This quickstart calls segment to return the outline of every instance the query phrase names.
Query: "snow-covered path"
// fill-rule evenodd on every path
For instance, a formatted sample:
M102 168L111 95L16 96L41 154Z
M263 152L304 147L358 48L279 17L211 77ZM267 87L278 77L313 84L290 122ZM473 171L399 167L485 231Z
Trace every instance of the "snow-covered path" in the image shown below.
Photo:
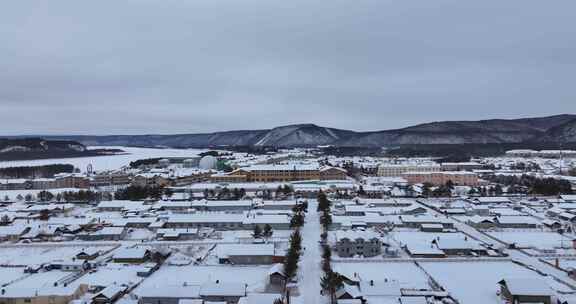
M299 288L301 295L302 303L326 303L327 299L320 295L320 278L322 274L321 265L321 249L319 244L321 231L321 227L319 221L319 215L317 211L317 203L315 200L309 203L308 212L306 216L305 223L301 231L303 240L303 246L305 249L299 265Z

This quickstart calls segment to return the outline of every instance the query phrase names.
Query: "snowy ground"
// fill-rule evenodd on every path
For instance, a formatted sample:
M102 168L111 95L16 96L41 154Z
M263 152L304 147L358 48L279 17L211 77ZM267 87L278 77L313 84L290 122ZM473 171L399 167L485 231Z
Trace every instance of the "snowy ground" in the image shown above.
M55 164L70 164L84 172L90 163L95 171L104 171L118 169L129 164L132 161L149 158L172 157L193 157L206 150L192 149L162 149L146 148L124 147L105 147L95 146L88 149L100 149L104 148L115 149L120 149L126 152L126 154L117 155L97 156L56 159L29 160L21 161L4 161L0 162L0 167L29 166L33 166Z

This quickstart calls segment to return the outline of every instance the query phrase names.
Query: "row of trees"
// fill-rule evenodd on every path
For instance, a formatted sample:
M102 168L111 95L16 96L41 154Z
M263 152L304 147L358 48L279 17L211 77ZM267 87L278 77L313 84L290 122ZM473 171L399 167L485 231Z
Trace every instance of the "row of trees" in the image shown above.
M219 190L207 189L204 190L203 195L205 199L229 200L239 200L245 197L246 195L246 190L243 188L233 188L231 191L228 187L224 187Z
M305 213L307 208L307 204L296 204L292 209L293 214L290 223L290 227L294 229L295 228L299 228L303 226L305 222Z
M88 190L70 191L66 191L55 194L49 191L44 190L40 192L36 195L29 193L25 195L19 194L14 198L18 201L23 201L30 202L34 201L49 202L97 202L105 200L111 200L112 196L110 194L103 192L96 192ZM6 195L3 199L5 202L10 201L10 197Z
M26 166L14 167L0 168L0 178L15 178L19 179L38 178L50 178L54 177L54 175L62 173L74 173L74 166L69 164L51 164L53 165L33 166Z
M65 202L98 202L104 200L109 200L112 198L110 194L102 192L98 192L87 190L81 190L77 191L67 191L59 193L55 195L48 191L43 191L38 194L38 200L43 201L52 201L54 200L60 202L64 201Z
M331 266L331 249L327 244L323 245L322 264L322 268L324 275L321 279L320 283L322 292L329 294L331 303L337 303L336 292L343 286L344 282L344 277L337 272L334 272Z
M302 237L299 230L294 230L290 237L290 241L289 239L290 246L286 254L283 265L284 267L284 273L288 282L294 279L298 271L298 263L300 256L302 252Z
M158 164L158 163L161 158L149 158L145 159L141 159L134 161L130 162L129 165L132 168L138 168L142 166L152 166Z
M541 178L529 175L513 176L497 175L485 176L491 182L508 186L508 193L515 193L532 194L541 195L550 195L548 196L563 194L573 194L572 187L569 181L561 179L549 178Z
M333 271L331 265L331 250L327 242L328 231L332 223L331 208L331 202L327 197L325 193L321 192L317 196L318 204L318 209L321 213L320 220L322 227L321 237L323 250L322 257L322 268L324 275L321 279L321 289L323 293L328 293L330 296L331 303L336 303L336 293L343 285L343 277L338 273Z
M172 190L168 188L157 186L139 186L133 185L126 188L117 190L114 194L114 198L117 200L133 200L131 201L148 199L159 200L164 195L169 197L173 195Z
M498 196L503 194L503 189L501 185L497 184L497 185L486 187L473 188L469 190L468 194L472 196L476 195L483 196ZM507 189L511 193L520 193L524 191L522 189L512 185Z
M317 198L318 202L318 211L321 212L320 221L324 231L323 235L326 236L328 230L332 223L332 218L330 210L331 206L331 202L327 197L325 193L321 192L320 191Z
M424 183L422 189L422 195L426 197L442 197L451 196L452 194L452 190L454 189L454 185L452 181L448 180L445 185L442 185L433 189L433 185L429 183Z
M293 215L290 223L290 227L294 230L291 235L289 241L289 248L284 259L283 266L284 274L286 277L286 283L291 282L296 276L298 272L298 263L303 250L302 243L302 237L299 228L303 226L305 218L305 213L307 210L307 203L299 203L292 208ZM275 301L275 304L283 303L280 301Z

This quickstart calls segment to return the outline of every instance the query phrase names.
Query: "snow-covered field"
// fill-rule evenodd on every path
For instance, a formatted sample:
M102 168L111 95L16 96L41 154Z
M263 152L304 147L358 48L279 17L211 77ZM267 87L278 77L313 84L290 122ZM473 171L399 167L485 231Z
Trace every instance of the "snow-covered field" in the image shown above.
M97 156L72 158L54 159L31 160L17 161L0 161L0 167L29 166L33 166L55 164L70 164L78 168L84 173L90 163L96 171L103 171L117 169L128 164L132 161L148 158L173 157L193 157L206 150L192 149L162 149L146 148L124 147L109 147L95 146L88 149L120 149L126 152L126 154L117 155Z

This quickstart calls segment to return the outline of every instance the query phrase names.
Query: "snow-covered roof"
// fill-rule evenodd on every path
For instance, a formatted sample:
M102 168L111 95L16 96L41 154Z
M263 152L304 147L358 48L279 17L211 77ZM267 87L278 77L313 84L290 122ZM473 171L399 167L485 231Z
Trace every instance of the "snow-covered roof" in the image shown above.
M113 258L116 259L132 259L134 258L139 259L144 257L148 251L146 248L141 247L137 247L135 248L123 248L117 249L114 253Z
M246 285L241 283L205 283L200 288L200 296L246 296Z
M380 235L376 232L372 230L361 231L355 230L338 230L335 235L337 241L342 241L340 240L347 239L353 241L357 239L368 240L374 239L374 238L378 239Z
M277 299L281 299L283 295L277 294L267 294L255 293L251 293L246 296L239 299L238 304L269 304L273 303Z
M554 293L545 281L540 279L534 278L506 278L499 282L504 283L512 295L519 295L542 296L550 296L554 294Z
M216 249L218 257L239 256L273 256L275 252L274 244L219 244Z

